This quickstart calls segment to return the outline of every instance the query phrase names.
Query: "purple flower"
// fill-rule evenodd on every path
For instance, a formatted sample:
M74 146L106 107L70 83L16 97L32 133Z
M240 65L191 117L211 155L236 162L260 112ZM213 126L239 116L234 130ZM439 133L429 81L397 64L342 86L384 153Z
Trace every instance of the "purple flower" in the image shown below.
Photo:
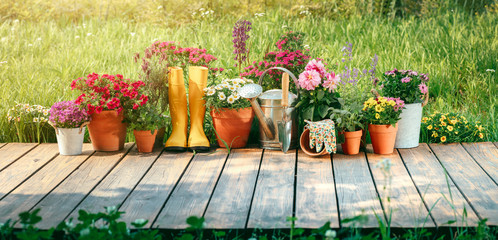
M233 38L233 44L235 57L234 59L240 64L247 59L248 51L246 47L246 42L249 38L248 32L252 29L251 27L252 23L248 21L244 20L241 20L237 21L234 27L232 36Z
M89 121L90 117L85 109L81 109L80 106L73 101L63 101L61 102L57 102L53 104L49 112L50 114L49 121L53 123L56 127L63 128L73 128L81 126L84 122Z
M403 83L407 83L411 81L412 79L409 77L405 77L401 79L402 84Z

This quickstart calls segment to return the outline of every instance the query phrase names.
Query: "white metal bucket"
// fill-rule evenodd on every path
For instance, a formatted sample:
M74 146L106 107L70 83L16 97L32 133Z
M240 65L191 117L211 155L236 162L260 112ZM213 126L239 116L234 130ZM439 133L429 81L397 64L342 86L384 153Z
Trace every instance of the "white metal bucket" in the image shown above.
M405 104L405 109L402 110L401 116L401 120L398 121L398 131L396 137L395 144L395 148L411 148L418 147L419 144L420 130L422 115L422 103L414 103L412 104Z
M56 131L57 140L60 154L63 155L80 155L82 152L82 148L84 137L86 127L83 127L80 132L80 128L57 128Z

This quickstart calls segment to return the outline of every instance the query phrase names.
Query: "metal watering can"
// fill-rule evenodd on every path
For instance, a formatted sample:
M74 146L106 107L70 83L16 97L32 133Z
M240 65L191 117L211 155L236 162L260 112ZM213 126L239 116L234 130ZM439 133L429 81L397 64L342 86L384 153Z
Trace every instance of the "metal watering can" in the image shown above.
M281 150L285 153L290 149L295 149L298 143L297 113L291 105L298 97L297 95L289 92L289 86L288 77L289 75L296 84L298 79L287 69L279 67L273 67L264 71L260 77L258 84L249 84L239 89L240 96L249 100L260 124L260 139L260 147L264 149ZM273 89L262 93L262 89L261 84L264 77L269 70L279 70L285 73L282 82L283 89ZM261 101L261 106L258 102L257 99Z

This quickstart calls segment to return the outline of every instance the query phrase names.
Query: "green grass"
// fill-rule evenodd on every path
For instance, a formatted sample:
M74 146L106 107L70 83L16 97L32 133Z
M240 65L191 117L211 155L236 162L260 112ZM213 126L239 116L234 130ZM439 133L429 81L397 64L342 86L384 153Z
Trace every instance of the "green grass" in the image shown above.
M488 129L486 140L498 141L497 115L496 111L498 74L498 15L488 14L473 16L467 13L447 11L433 17L421 17L391 18L374 15L332 19L327 17L290 15L281 9L268 11L264 17L247 17L253 24L253 29L250 33L251 61L260 61L268 46L274 48L273 44L280 35L289 30L306 32L305 44L309 45L313 56L323 58L330 64L339 63L342 57L341 48L347 42L352 42L356 62L359 67L367 67L373 54L379 54L378 77L385 71L394 68L415 70L430 74L430 103L424 110L425 114L437 111L444 112L453 111L462 113L470 119L480 120ZM17 103L28 103L49 106L56 101L74 99L77 93L71 91L69 85L72 80L92 72L122 74L128 78L138 78L139 68L133 61L133 53L139 52L156 40L180 42L184 46L193 46L205 48L220 59L214 65L235 70L232 53L231 30L238 16L228 15L224 17L215 13L215 17L209 17L174 27L147 21L138 23L120 18L104 19L100 17L83 18L78 20L62 18L37 22L28 20L16 21L11 18L0 21L0 105L0 141L15 141L15 130L8 124L6 116L8 109Z

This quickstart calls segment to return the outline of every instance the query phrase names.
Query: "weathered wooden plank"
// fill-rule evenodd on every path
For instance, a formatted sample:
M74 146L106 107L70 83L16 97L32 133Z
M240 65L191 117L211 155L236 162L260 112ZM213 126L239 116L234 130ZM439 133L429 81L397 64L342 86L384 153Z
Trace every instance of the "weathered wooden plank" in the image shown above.
M37 143L10 143L0 149L0 171L1 171L7 166L18 159L19 158L38 145Z
M493 143L489 142L482 142L480 143L462 143L463 146L468 152L483 169L494 181L496 184L498 181L498 149Z
M173 153L163 152L145 176L140 182L123 204L119 210L124 212L121 220L127 223L131 223L137 219L144 219L148 220L146 228L150 227L153 221L159 213L164 203L170 194L182 174L192 158L192 153Z
M161 153L162 149L157 149L151 153L139 153L135 146L112 170L88 195L72 212L69 217L76 219L78 216L78 211L82 209L88 212L96 212L103 211L107 207L114 206L119 207L148 170Z
M8 219L17 219L19 213L29 210L56 186L94 152L91 144L84 144L82 155L72 156L59 155L25 182L0 201L0 222L4 222Z
M435 225L422 199L408 173L397 151L391 154L385 155L374 154L371 144L367 146L367 157L373 177L383 204L384 210L388 218L391 214L391 226L396 227L434 227ZM390 167L382 167L382 162L386 163L390 162Z
M369 228L378 227L378 223L376 219L376 215L383 219L382 208L369 169L365 156L365 154L361 153L356 155L349 155L335 154L333 157L333 168L334 172L337 195L339 210L341 221L355 217L362 214L367 216L368 220L360 226L356 224L357 227L364 227ZM349 224L340 224L342 225L342 227L351 225Z
M258 173L259 168L261 161L262 153L262 149L236 149L231 152L221 176L212 197L205 214L206 224L206 228L227 229L241 229L245 228Z
M133 145L132 143L127 143L123 150L116 152L96 152L49 194L33 208L41 208L40 215L44 220L36 226L42 229L47 229L57 225L69 215L74 209L87 195L112 169L126 154Z
M498 225L498 188L494 182L485 173L465 150L462 145L457 143L444 145L438 144L430 144L431 148L456 185L474 208L478 216L488 219L487 224L494 225Z
M0 148L1 148L7 144L8 143L0 143Z
M498 149L498 142L494 142L494 144Z
M296 207L295 211L296 221L296 227L305 228L320 228L325 222L330 221L333 228L340 228L339 222L332 166L330 155L315 158L308 156L301 151L298 151L298 155L296 185Z
M262 161L254 195L247 228L260 228L264 229L285 228L290 226L290 223L286 221L287 217L292 217L293 211L294 185L294 181L296 154L296 151L290 151L286 154L280 151L273 151L265 150Z
M52 159L59 153L57 144L48 144L42 144L37 146L34 151L29 152L21 158L13 163L7 168L0 172L0 193L0 199L3 199L8 193L16 188L20 184L28 178L40 168Z
M205 210L212 192L220 174L227 157L227 151L223 149L219 149L215 153L201 154L196 154L192 160L184 175L173 192L153 225L155 227L172 229L187 228L186 219L191 216L202 216Z
M457 221L452 226L459 226L474 225L479 220L474 212L460 192L456 187L451 179L448 178L445 171L429 148L427 144L420 144L419 148L405 149L398 149L403 161L428 208L431 209L431 214L438 226L447 226L448 221ZM464 207L467 212L467 218L463 220Z

